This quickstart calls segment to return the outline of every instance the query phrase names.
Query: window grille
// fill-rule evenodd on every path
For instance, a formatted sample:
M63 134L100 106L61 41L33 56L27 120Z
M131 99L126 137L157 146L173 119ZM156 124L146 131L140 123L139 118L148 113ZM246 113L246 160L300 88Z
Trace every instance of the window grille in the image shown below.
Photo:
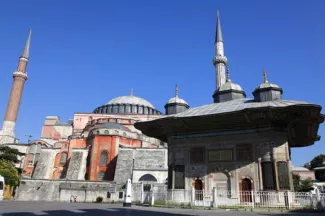
M209 162L222 161L229 161L233 160L233 153L232 149L223 149L219 150L210 150L208 154L208 156Z
M290 187L289 174L287 162L283 161L278 161L280 162L277 162L278 175L279 189L282 190L290 190Z
M100 166L106 166L108 162L108 152L104 151L102 151L100 155Z
M262 165L262 172L263 182L264 190L274 190L275 188L274 173L274 169L273 162L263 162Z
M196 148L192 148L191 151L191 162L194 163L199 163L204 162L204 158L205 150L203 147L194 147Z

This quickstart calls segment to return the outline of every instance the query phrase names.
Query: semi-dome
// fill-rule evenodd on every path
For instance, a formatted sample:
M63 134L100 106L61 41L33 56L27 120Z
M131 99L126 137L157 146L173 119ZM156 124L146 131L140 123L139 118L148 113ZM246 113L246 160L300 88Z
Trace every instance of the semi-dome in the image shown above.
M240 85L237 84L229 81L225 83L220 86L219 91L234 90L239 91L243 91L243 90Z
M154 115L158 115L163 114L155 108L151 103L144 99L140 97L134 96L132 90L129 96L120 96L115 98L111 100L107 103L97 108L93 111L94 113L111 114L135 114Z
M268 83L263 83L258 86L257 89L272 88L279 88L281 87L276 84L270 83L266 82Z
M133 95L128 95L130 96L120 96L115 98L111 100L107 103L106 103L107 105L120 104L130 104L146 106L154 109L155 108L151 103L144 99Z
M188 109L189 107L188 103L184 100L178 96L178 86L176 83L175 92L175 96L169 99L165 105L165 112L167 115L171 114L175 114L181 112L182 112Z
M264 78L264 82L257 87L254 91L253 93L255 101L260 101L258 102L266 101L281 100L283 91L281 87L275 84L271 83L268 82L267 77L265 69L263 72Z
M189 104L183 99L178 97L178 96L174 96L176 97L170 98L167 102L167 104L178 103L185 104Z
M212 97L214 98L214 103L216 103L228 101L238 99L242 99L246 97L246 95L244 91L241 86L231 81L230 76L229 68L227 65L227 78L226 82L219 87L214 93Z

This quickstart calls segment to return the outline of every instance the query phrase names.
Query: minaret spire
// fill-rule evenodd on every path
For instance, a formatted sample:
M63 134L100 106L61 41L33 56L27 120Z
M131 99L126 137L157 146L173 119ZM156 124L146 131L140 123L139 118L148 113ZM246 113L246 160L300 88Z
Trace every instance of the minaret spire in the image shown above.
M9 99L5 116L1 131L0 132L0 144L9 143L15 143L16 139L14 132L16 122L18 114L21 99L25 82L27 79L27 75L26 71L29 58L29 54L31 35L31 30L30 30L28 38L22 53L19 60L17 71L13 73L13 78L14 78L12 87Z
M264 68L263 71L264 83L268 83L266 70Z
M178 84L176 84L175 91L175 97L178 97L178 90L179 92L178 88Z
M219 41L223 41L222 34L221 25L220 23L219 10L217 10L217 21L216 32L215 43Z
M133 88L131 88L130 95L131 96L133 96Z
M24 58L29 59L29 52L31 37L32 33L32 29L30 29L28 38L26 42L25 46L21 55L21 58Z
M216 73L216 90L218 90L221 85L225 83L226 83L226 71L227 59L225 55L224 57L224 45L221 28L219 11L217 11L217 23L216 27L215 46L215 55L213 59L213 63L215 67Z

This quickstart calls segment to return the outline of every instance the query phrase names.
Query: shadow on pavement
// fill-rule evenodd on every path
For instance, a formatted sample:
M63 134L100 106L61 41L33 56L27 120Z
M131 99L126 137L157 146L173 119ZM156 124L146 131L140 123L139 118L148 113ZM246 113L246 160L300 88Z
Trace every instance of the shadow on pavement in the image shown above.
M169 216L182 215L186 216L190 214L184 214L168 213L156 211L144 210L135 209L131 208L110 208L108 209L71 209L71 211L67 210L47 210L35 213L27 212L18 212L4 213L0 214L2 216L33 216L37 215L60 216L95 216L99 215L106 216L124 216L122 215L129 216Z

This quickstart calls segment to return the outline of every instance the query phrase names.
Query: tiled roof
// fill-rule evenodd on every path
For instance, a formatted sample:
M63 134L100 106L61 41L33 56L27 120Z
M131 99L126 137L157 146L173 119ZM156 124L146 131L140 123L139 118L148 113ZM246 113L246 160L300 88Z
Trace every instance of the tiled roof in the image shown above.
M172 117L170 116L177 117L185 117L198 116L218 114L227 113L244 110L246 109L257 108L273 108L293 106L293 105L310 104L310 103L305 102L301 101L287 100L278 100L272 101L256 102L252 99L236 99L238 100L233 100L219 103L215 103L201 106L189 109L183 112L177 114L165 116L161 118Z

